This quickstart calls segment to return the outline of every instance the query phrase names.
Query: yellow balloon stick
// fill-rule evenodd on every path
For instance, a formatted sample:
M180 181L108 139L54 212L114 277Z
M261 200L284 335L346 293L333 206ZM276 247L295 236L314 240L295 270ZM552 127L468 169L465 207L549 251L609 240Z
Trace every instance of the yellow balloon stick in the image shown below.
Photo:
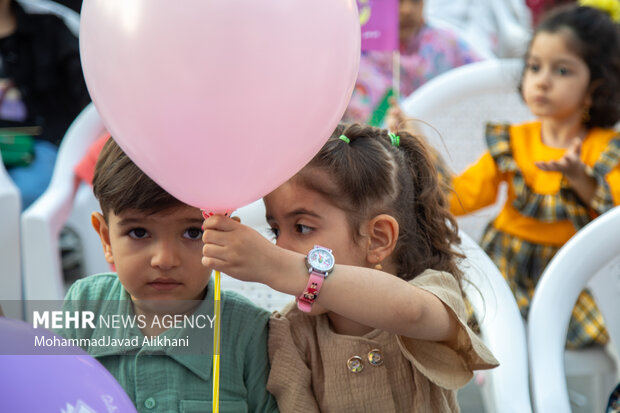
M212 413L219 413L220 366L220 354L221 308L221 275L220 271L214 271L214 278L215 289L214 294L214 314L213 359L213 385L212 408ZM205 220L214 215L216 213L202 210L202 214ZM221 215L230 216L233 211L231 210L227 210Z
M219 413L219 390L220 368L220 302L221 296L220 283L221 275L219 271L215 271L214 277L215 285L214 310L214 319L213 354L213 390L212 409L213 413Z

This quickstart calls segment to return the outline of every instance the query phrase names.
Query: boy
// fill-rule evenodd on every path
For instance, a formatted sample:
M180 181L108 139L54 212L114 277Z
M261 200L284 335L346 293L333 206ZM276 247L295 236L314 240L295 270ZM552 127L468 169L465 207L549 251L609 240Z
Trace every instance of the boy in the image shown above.
M212 361L214 285L210 278L210 270L202 266L202 215L199 209L184 204L166 192L150 179L130 160L113 139L109 139L102 150L95 168L93 188L103 213L94 212L91 218L94 228L100 236L106 260L115 267L116 273L96 275L79 280L72 285L65 299L65 310L94 310L95 317L92 328L64 328L60 332L65 338L84 339L79 343L109 370L123 387L139 411L210 411L212 402ZM256 307L246 299L231 292L222 292L221 302L220 411L277 412L276 400L265 390L268 374L267 335L268 312ZM118 316L133 320L133 324L119 325ZM111 338L128 339L122 344L110 344Z

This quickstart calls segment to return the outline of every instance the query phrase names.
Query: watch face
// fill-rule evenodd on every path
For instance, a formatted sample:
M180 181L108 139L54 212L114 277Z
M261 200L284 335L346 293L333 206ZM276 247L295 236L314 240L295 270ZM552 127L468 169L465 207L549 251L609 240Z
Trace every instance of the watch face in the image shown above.
M319 247L315 247L309 252L308 257L308 262L312 268L318 271L326 273L332 269L335 263L334 257L332 253L327 248Z

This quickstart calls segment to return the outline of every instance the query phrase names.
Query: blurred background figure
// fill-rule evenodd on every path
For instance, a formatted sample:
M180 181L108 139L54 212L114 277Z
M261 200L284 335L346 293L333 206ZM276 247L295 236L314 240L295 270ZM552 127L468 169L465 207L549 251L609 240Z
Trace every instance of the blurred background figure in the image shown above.
M78 13L80 13L81 10L82 0L56 0L57 3L61 4L70 8Z
M427 0L428 3L424 13L431 22L442 22L460 30L466 38L481 48L489 50L496 56L501 58L522 57L526 50L532 31L532 15L524 0Z
M526 4L529 8L531 12L532 18L532 23L535 28L540 21L542 15L554 7L564 4L573 3L576 1L574 0L526 0Z
M424 0L400 0L399 7L400 83L400 96L406 96L430 79L450 69L483 59L483 53L477 51L465 40L449 29L437 27L428 23L423 16ZM393 52L369 51L362 53L357 82L349 105L342 120L348 122L356 122L380 125L389 105L389 99L392 95L393 61Z
M611 394L609 399L607 408L606 413L619 413L620 411L620 383L619 383Z
M69 125L90 100L82 72L77 38L60 18L52 14L28 13L16 0L0 0L0 139L4 162L10 175L22 193L22 208L27 208L47 187L53 170L58 146ZM7 154L16 156L7 158Z

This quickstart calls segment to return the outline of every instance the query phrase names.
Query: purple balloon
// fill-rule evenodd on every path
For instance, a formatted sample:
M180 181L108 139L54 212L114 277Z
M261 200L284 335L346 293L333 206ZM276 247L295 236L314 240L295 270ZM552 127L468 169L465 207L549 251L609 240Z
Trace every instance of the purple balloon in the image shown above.
M67 355L15 355L14 348L16 343L31 343L36 335L41 335L40 329L36 330L24 322L0 317L0 412L38 412L105 413L136 412L135 407L121 386L109 372L97 361L85 352L72 347ZM52 332L47 332L46 336L54 336Z

